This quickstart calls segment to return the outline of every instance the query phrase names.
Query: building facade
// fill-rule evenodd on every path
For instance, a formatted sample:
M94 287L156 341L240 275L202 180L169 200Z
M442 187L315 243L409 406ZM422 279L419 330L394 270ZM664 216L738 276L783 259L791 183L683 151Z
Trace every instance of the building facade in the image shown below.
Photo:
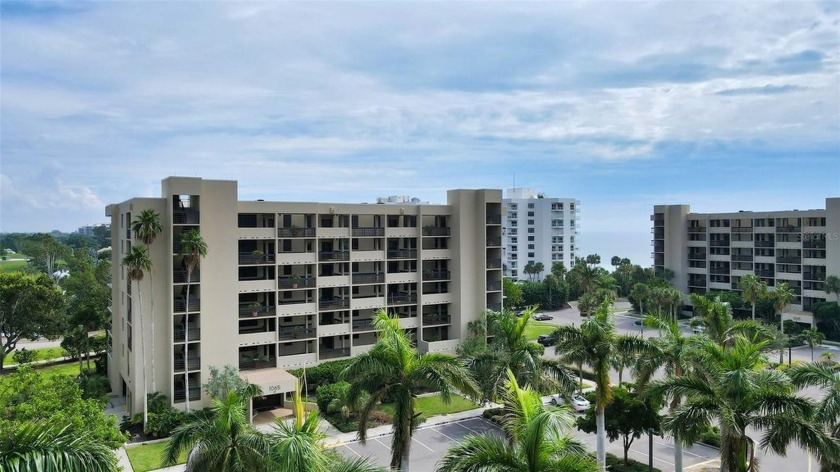
M532 278L539 278L548 273L555 262L563 262L567 268L571 268L575 259L578 235L580 201L567 198L547 198L533 189L523 188L507 189L503 202L506 212L504 220L504 267L507 276L514 280L526 280ZM531 276L524 273L524 269L528 263L542 263L546 271L541 274Z
M713 290L737 291L740 277L754 273L771 288L785 281L798 296L789 308L796 311L810 311L814 305L827 299L823 284L827 276L840 274L840 198L827 198L825 209L760 212L742 211L734 213L691 213L689 205L656 205L651 218L652 222L654 270L668 269L674 273L673 286L685 293L702 293Z
M449 190L447 205L395 205L238 201L237 182L173 177L163 180L161 198L136 198L106 207L112 220L113 274L112 322L109 331L109 375L113 391L124 394L131 414L142 410L143 389L166 393L176 407L184 407L186 396L199 407L209 404L201 386L208 378L210 366L232 365L251 381L263 387L264 402L282 405L282 398L271 398L295 388L286 369L311 366L324 361L346 358L368 351L378 338L371 319L380 308L397 315L423 352L452 352L467 333L467 324L486 309L501 309L501 255L501 190ZM159 213L164 229L149 249L155 269L138 283L130 281L120 261L137 242L129 224L145 208ZM182 233L197 228L209 249L197 268L189 275L179 248Z

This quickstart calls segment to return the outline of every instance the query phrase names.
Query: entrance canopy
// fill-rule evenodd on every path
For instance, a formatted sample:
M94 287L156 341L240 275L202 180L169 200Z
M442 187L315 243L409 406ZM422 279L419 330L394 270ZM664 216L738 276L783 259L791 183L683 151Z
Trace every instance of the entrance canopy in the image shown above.
M269 395L281 393L294 392L297 384L297 378L282 368L267 368L265 369L252 370L245 372L240 372L240 377L250 383L256 385L261 388L263 395Z

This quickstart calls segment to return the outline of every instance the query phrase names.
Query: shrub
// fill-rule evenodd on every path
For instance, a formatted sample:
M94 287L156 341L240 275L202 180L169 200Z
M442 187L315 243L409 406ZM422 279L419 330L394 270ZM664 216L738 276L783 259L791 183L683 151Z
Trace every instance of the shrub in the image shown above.
M504 408L490 408L482 412L482 417L495 423L500 424L500 418L504 413Z
M805 361L799 360L793 360L792 362L788 363L778 364L775 366L775 370L785 373L792 367L805 363Z
M721 442L720 432L719 427L715 426L710 426L706 431L702 433L699 442L718 448L720 448Z
M606 456L606 468L612 472L649 472L649 465L632 459L628 459L628 463L625 463L623 459L613 454L607 453ZM653 472L661 472L661 469L653 468Z
M320 364L311 368L307 368L305 372L307 388L310 392L324 385L333 384L337 382L339 373L351 363L354 359L344 359ZM296 369L289 372L301 379L303 378L304 369Z
M320 410L321 411L326 413L331 402L336 399L340 399L346 396L347 392L350 388L350 384L346 382L338 382L326 385L319 386L316 391L316 402Z
M18 364L29 364L37 359L37 352L32 350L28 350L24 347L17 351L12 355L13 360Z
M90 372L84 372L78 378L78 384L82 391L83 398L88 399L102 399L111 391L109 379L107 377Z
M186 417L185 413L173 408L169 409L160 413L150 412L148 418L146 429L147 434L160 438L170 436L175 429L185 423Z
M94 359L95 373L99 375L107 376L107 356L100 356Z

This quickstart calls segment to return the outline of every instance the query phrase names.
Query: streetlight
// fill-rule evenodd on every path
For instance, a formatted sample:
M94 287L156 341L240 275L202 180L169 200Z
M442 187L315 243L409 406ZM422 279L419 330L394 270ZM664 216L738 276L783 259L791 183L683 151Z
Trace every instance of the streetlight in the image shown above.
M657 431L650 427L647 431L649 436L649 472L653 472L654 468L653 467L653 446L654 444L653 439L654 435L659 435Z

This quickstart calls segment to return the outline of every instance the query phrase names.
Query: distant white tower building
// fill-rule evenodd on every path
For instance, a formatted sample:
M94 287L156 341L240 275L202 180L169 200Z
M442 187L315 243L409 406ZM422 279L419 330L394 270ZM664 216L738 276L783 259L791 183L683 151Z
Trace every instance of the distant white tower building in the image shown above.
M503 253L505 275L515 280L527 280L530 276L524 273L525 266L530 262L543 264L545 270L537 277L541 278L548 274L554 262L563 262L568 269L572 267L578 243L579 211L580 201L570 198L546 198L542 193L530 188L507 189L503 203L506 213L503 223L504 244Z

